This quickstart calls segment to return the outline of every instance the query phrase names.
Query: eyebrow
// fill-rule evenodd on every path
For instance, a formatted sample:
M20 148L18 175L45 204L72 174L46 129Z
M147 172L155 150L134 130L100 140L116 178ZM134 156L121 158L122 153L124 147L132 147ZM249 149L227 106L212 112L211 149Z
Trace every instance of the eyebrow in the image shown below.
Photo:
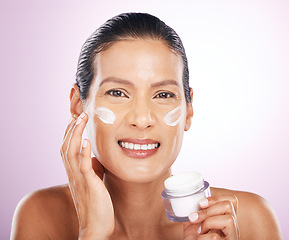
M118 83L131 86L134 86L134 84L130 81L124 79L113 77L109 77L107 78L106 78L100 83L99 87L103 85L105 83L111 82ZM180 87L179 83L175 80L164 80L159 82L153 83L151 84L151 88L152 86L153 88L167 85L175 85L179 87Z
M111 82L118 83L126 85L134 86L134 84L130 81L124 79L112 77L109 77L105 79L100 83L99 87L103 85L104 83Z
M154 83L151 84L151 87L158 87L168 85L175 85L179 87L180 87L179 83L175 80L166 80L162 81Z

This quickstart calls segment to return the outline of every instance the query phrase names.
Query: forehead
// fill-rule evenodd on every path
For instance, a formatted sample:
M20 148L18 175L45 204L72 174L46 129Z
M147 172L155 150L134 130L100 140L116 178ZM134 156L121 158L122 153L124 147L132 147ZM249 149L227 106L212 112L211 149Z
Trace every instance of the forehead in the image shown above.
M163 41L157 40L130 40L122 40L115 43L107 49L100 53L96 58L94 63L96 71L96 75L100 75L99 80L111 77L116 77L139 82L137 83L146 82L159 81L169 79L177 80L182 86L182 77L183 67L182 58L168 47Z

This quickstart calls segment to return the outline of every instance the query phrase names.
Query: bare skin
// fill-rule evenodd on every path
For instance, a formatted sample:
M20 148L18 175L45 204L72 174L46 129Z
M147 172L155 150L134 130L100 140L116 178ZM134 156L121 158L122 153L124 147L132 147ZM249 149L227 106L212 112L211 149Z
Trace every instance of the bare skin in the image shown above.
M117 42L96 58L95 67L98 72L94 80L96 92L90 92L90 100L113 111L117 116L115 123L110 125L104 123L96 117L92 116L96 130L96 158L91 158L91 142L81 138L88 121L88 115L82 112L86 110L80 98L77 86L73 87L70 95L72 120L66 129L61 150L61 154L69 181L68 185L55 187L38 191L24 198L17 207L13 221L11 239L77 239L81 240L100 239L181 239L185 240L196 239L200 240L219 239L236 240L281 239L280 228L273 212L265 200L255 194L216 188L211 188L212 196L204 201L198 214L190 215L190 222L182 223L175 223L168 220L165 213L161 196L164 180L171 175L171 166L179 153L184 131L189 130L193 113L192 104L186 102L182 83L182 59L169 49L163 42L155 40L133 40ZM119 141L135 142L140 141L153 141L160 144L155 153L140 160L134 157L120 146ZM162 120L163 114L179 106L184 107L186 114L176 126L168 126Z
M74 205L68 185L64 185L38 191L28 196L22 201L18 207L15 218L12 231L11 239L60 239L62 240L67 239L71 240L78 239L78 221ZM275 216L272 210L264 199L254 194L245 192L233 191L225 189L211 188L212 196L235 195L238 199L238 211L237 216L240 232L240 240L259 240L270 239L274 240L281 239L281 233ZM154 227L158 229L158 234L153 238L147 238L146 235L151 233L151 231L143 232L150 227L146 221L141 224L142 231L139 231L139 228L130 228L131 232L126 234L133 236L141 235L132 239L183 239L183 228L182 224L167 222L162 226L157 223ZM111 239L130 239L129 237L126 238L125 233L118 230ZM134 212L134 218L142 217L142 213ZM148 210L151 206L147 206ZM134 222L130 224L134 225Z

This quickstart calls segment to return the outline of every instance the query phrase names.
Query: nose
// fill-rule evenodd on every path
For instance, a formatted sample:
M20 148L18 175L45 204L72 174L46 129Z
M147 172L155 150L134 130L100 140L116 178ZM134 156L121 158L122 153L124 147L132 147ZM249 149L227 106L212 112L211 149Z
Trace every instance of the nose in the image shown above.
M128 122L131 127L136 128L143 130L149 128L150 128L154 125L155 121L155 119L152 113L152 110L150 106L150 103L144 99L136 99L134 100L136 101L132 102L131 109L129 109L128 118Z

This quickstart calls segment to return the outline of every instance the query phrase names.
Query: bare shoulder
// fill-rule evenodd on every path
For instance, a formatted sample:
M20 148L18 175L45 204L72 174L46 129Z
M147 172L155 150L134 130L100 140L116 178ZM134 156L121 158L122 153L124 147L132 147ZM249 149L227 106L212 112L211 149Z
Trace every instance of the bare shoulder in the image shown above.
M212 188L212 196L229 195L233 195L236 197L238 204L237 214L237 218L240 230L241 235L241 239L250 239L255 240L264 239L277 240L282 239L280 227L276 216L273 210L268 202L262 197L256 194L248 192L231 190L219 188Z
M64 239L75 234L77 235L78 228L72 226L77 226L77 217L74 208L73 202L67 185L63 185L39 190L29 194L20 201L16 208L13 219L11 233L11 239L23 240L26 239ZM53 237L57 235L57 238Z

